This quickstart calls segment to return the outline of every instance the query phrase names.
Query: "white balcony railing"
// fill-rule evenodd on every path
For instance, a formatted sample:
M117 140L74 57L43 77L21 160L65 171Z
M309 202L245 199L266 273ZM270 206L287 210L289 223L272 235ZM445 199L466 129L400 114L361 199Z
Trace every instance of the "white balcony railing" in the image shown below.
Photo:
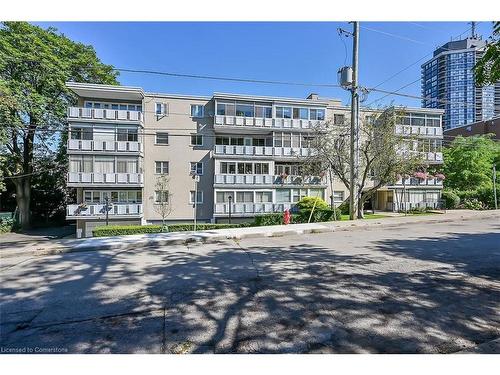
M268 185L279 184L296 185L309 184L316 185L325 184L324 180L318 176L308 176L304 177L300 176L291 176L282 177L278 175L248 174L215 174L214 184L225 184L232 185L236 184L261 185Z
M143 122L143 116L142 112L138 111L121 110L111 109L83 108L85 107L68 107L68 118L81 119L113 120L122 121L126 121Z
M435 178L430 179L423 179L412 177L404 179L404 184L404 185L408 187L415 186L439 186L437 187L443 186L443 180ZM399 179L394 185L395 186L403 187L403 180Z
M291 203L231 203L231 214L236 216L241 215L251 215L277 212L281 213L285 211L284 210L293 208ZM229 203L215 203L215 215L229 215Z
M426 152L402 150L398 150L396 151L397 155L408 155L408 156L412 155L416 155L420 154L424 160L429 161L442 162L443 160L443 153L441 152Z
M400 125L396 125L395 130L396 134L401 135L410 135L433 136L439 136L439 137L443 136L443 131L441 127L432 127L420 126Z
M317 126L321 126L325 124L325 121L315 120L288 119L272 118L265 118L245 117L233 116L215 115L215 125L238 126L245 126L269 128L311 129Z
M68 172L68 185L73 184L102 184L100 185L109 184L132 185L143 185L143 175L135 173L96 173Z
M132 152L143 152L142 143L137 142L125 141L110 141L88 140L79 140L69 139L68 142L68 150L89 151L109 151Z
M244 146L222 145L216 145L214 150L215 154L220 155L230 155L253 156L269 156L292 157L304 157L309 156L314 154L315 150L310 148L288 147L253 146Z
M104 217L106 213L104 204L89 204L83 205L76 204L72 205L68 205L66 208L66 213L67 217L79 217L100 216ZM108 215L112 217L115 216L137 216L142 215L143 211L143 205L138 203L112 203L109 208Z

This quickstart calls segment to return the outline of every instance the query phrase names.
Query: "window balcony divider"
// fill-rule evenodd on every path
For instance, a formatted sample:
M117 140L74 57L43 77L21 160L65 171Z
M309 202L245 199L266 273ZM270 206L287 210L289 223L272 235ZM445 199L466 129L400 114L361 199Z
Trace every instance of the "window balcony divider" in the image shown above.
M98 216L103 217L106 215L105 208L105 204L97 203L86 203L84 204L75 204L67 205L66 210L66 216L71 217L81 217ZM108 216L112 217L115 216L142 215L143 213L143 203L130 203L112 202L108 211Z
M68 183L72 184L76 183L81 184L85 183L90 184L130 184L130 185L143 183L143 174L137 173L94 173L90 172L86 173L80 172L68 172Z
M122 110L105 108L96 108L74 107L69 107L67 113L68 118L73 119L83 118L84 119L112 120L125 121L143 121L143 115L141 111Z

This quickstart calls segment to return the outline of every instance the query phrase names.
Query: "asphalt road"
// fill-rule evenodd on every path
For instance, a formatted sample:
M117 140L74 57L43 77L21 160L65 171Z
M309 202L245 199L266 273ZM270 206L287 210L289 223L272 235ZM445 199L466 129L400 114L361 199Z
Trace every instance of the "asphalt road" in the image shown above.
M500 223L492 219L439 224L416 224L395 228L377 228L289 237L253 239L220 243L156 248L142 248L119 252L108 251L77 253L22 259L1 264L0 348L2 352L120 353L449 353L486 346L488 351L496 350L492 342L500 337Z

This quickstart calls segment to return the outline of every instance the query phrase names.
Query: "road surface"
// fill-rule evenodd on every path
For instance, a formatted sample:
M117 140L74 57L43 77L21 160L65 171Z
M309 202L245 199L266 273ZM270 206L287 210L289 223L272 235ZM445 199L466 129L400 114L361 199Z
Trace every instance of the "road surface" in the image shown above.
M383 353L452 353L486 347L483 351L497 351L500 327L500 223L491 219L437 224L420 223L394 228L361 228L350 231L275 238L250 239L218 243L128 250L75 253L2 261L1 328L0 352L43 353Z

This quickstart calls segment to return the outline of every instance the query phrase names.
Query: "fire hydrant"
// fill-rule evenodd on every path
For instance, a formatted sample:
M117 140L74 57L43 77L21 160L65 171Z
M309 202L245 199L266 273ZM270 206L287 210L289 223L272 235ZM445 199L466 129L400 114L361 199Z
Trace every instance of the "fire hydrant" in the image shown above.
M286 225L290 224L291 218L291 214L289 209L286 209L284 212L283 217L283 221L284 225Z

